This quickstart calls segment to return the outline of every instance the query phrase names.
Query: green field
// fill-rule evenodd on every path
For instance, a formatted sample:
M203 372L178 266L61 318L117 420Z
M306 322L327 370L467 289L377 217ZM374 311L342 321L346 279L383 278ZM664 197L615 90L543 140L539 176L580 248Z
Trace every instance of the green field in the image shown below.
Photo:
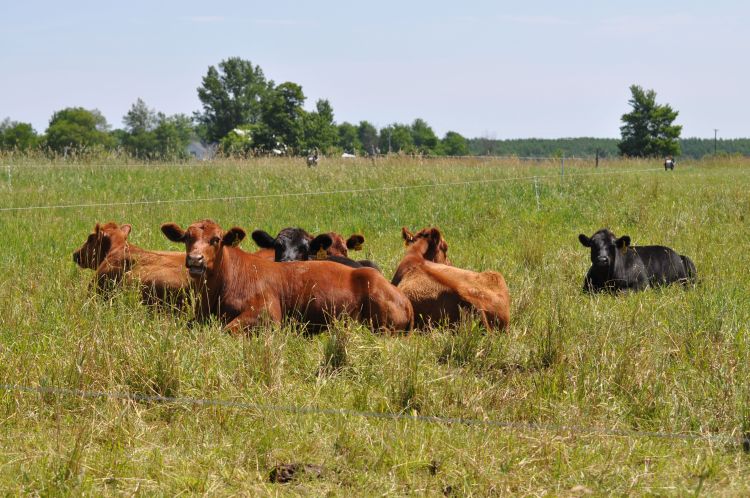
M445 159L325 160L312 171L298 158L178 164L50 163L4 158L0 163L0 398L0 490L7 494L58 495L294 494L307 495L584 495L750 495L750 455L743 452L741 434L750 428L750 160L681 162L675 172L665 173L659 161L611 161L594 170L592 163L566 163L562 178L559 163ZM187 315L157 312L141 305L133 288L104 299L88 291L93 272L77 268L70 257L99 220L133 224L131 243L150 249L182 250L163 236L158 227L169 220L185 225L202 218L274 233L285 226L301 226L310 231L362 232L367 238L362 255L378 262L389 279L404 252L399 229L436 225L444 231L453 265L476 270L491 269L504 273L512 296L511 327L508 333L488 334L469 316L457 330L440 329L395 337L381 336L350 322L338 323L328 332L309 338L295 322L262 329L244 340L225 335L217 322L189 328ZM634 245L663 243L692 258L701 282L688 290L679 286L620 296L585 296L580 290L590 257L576 237L603 227L631 236ZM232 401L242 407L165 403L25 392L8 385ZM275 465L294 462L323 465L322 476L304 475L290 484L269 483L269 472ZM427 421L413 416L464 418L485 423L467 424ZM410 415L397 420L362 416L356 411ZM655 431L691 437L658 437ZM300 410L271 410L271 406L295 407ZM249 238L241 247L254 250Z

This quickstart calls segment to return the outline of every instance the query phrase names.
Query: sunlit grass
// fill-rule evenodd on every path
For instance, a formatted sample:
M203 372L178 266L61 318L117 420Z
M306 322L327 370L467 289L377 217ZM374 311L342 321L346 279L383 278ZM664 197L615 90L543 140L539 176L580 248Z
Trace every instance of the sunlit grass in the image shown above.
M0 393L0 488L11 494L198 494L272 494L282 485L268 483L268 473L276 464L294 462L324 465L325 473L288 485L297 494L576 494L588 489L601 494L690 494L699 487L706 494L748 494L749 457L742 453L739 434L748 427L750 344L749 161L684 162L666 174L658 161L603 162L597 171L591 163L566 163L562 179L559 162L430 159L324 160L316 170L295 159L145 165L115 160L93 163L28 163L8 159L0 165L0 209L71 204L114 204L109 206L1 211L0 304L0 383L223 400L269 405L327 408L612 429L736 435L726 443L510 429L374 419L68 397L4 391ZM207 216L224 225L275 232L286 226L301 226L312 232L365 233L364 255L378 262L389 279L404 252L399 228L437 225L444 231L454 265L477 270L492 269L504 273L512 295L511 328L507 334L486 334L470 316L452 331L441 327L403 337L379 336L345 319L319 336L307 336L296 322L264 327L244 340L224 335L218 322L189 326L189 317L155 312L139 304L137 291L127 289L106 299L89 294L90 272L75 268L70 255L99 220L133 224L131 243L147 248L180 250L162 236L158 225L169 220L183 225ZM701 282L694 288L674 287L625 296L586 296L580 291L589 256L576 238L605 226L632 237L634 244L664 243L695 260ZM329 192L324 194L283 196L302 192ZM158 204L115 204L164 200Z

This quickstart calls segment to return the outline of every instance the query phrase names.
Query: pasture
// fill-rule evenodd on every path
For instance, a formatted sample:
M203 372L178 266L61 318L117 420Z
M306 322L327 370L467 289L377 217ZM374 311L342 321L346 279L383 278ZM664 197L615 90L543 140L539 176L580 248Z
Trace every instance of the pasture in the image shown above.
M750 428L750 161L738 159L679 163L675 172L665 172L660 161L615 161L594 165L569 161L561 178L559 162L393 158L379 161L322 159L317 169L307 169L304 159L265 159L194 164L60 163L3 158L0 181L0 488L9 494L78 495L273 494L330 495L580 495L584 494L749 495L750 454L743 452L741 434ZM222 333L219 322L188 327L189 314L160 313L143 306L133 288L105 298L89 293L92 272L75 267L71 255L99 220L133 224L130 243L149 249L184 250L161 235L159 224L173 220L183 226L202 218L212 218L225 227L261 228L273 234L285 226L365 235L364 251L351 256L376 260L389 280L403 253L401 227L439 226L448 242L451 261L461 268L502 271L512 294L511 323L508 333L485 334L479 322L468 317L457 329L388 337L343 320L321 335L305 336L297 323L265 327L243 340ZM694 288L670 287L621 296L582 294L580 285L591 261L576 237L606 227L631 237L634 245L664 244L692 258L701 282ZM237 406L153 402L21 391L8 386L43 387L234 402ZM322 475L304 475L289 484L269 483L269 471L285 462L322 465ZM417 416L460 418L484 423L466 424L424 420ZM397 419L364 416L359 412L407 415ZM52 209L6 209L68 204ZM249 237L241 247L256 250Z

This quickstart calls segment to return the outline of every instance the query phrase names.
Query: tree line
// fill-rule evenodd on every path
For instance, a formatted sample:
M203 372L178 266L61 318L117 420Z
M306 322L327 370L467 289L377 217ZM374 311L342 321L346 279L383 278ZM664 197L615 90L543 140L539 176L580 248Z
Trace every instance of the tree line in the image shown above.
M245 59L234 57L209 67L197 91L202 108L191 116L180 114L169 116L150 107L139 97L122 119L123 128L113 129L98 110L70 107L54 112L45 133L40 134L29 124L6 119L0 123L0 149L22 151L41 150L56 154L104 150L119 150L143 160L179 159L188 157L188 144L195 141L213 145L221 155L248 156L267 154L301 155L310 153L367 155L392 153L446 156L482 155L551 156L655 156L683 154L696 157L713 153L713 141L698 139L679 140L681 126L672 124L679 113L667 105L656 104L656 92L632 85L631 112L622 116L621 140L592 138L495 140L483 138L468 139L451 130L440 139L425 120L418 118L407 124L394 123L379 129L368 121L336 123L331 102L320 98L310 112L304 108L306 99L301 85L289 81L278 84L267 78L260 67ZM750 140L720 140L722 153L750 154Z

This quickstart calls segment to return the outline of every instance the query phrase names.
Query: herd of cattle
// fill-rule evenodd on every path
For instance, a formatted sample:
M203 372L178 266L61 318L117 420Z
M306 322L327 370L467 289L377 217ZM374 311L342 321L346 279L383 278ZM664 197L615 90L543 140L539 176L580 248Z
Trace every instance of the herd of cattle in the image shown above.
M226 231L212 220L201 220L183 229L173 222L162 225L161 230L168 239L185 245L185 252L149 251L127 243L132 225L115 223L97 224L83 245L72 254L79 267L96 270L96 289L105 291L125 281L140 286L144 302L151 304L193 305L198 321L216 315L232 334L244 333L264 320L280 323L284 317L296 317L314 330L327 326L332 318L345 314L377 330L405 331L438 323L457 323L463 309L476 311L488 331L508 328L510 317L510 296L504 277L496 271L477 272L454 267L447 258L448 245L438 228L426 228L416 233L401 229L406 251L391 281L387 280L373 261L349 259L348 250L359 250L365 238L357 233L346 240L335 232L312 236L300 228L286 228L275 237L259 229L251 234L260 249L251 254L237 247L247 234L237 226ZM580 234L580 243L590 248L592 265L584 280L584 292L643 290L646 286L696 282L696 269L691 260L664 246L631 246L629 236L616 237L610 230L601 229L591 237Z

